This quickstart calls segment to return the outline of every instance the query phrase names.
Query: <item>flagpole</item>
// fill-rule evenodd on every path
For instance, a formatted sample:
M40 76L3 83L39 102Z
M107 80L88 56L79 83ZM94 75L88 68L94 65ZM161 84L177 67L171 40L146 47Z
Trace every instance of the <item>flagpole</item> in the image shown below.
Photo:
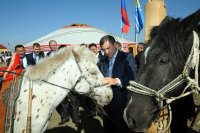
M124 47L123 49L124 44L123 46L124 41L123 32L122 33L122 42L121 47L122 45L122 49L124 52Z
M136 24L135 26L135 38L136 50L136 55L137 53L137 37L136 28Z
M121 44L122 50L124 50L123 46L124 40L123 35L123 31L121 35L122 40ZM122 28L122 20L121 22L121 30Z
M136 16L135 18L135 38L136 50L136 55L137 53L137 33L136 30L137 32L136 27ZM135 17L136 15L136 7L135 9Z
M135 42L137 45L137 34L135 30Z

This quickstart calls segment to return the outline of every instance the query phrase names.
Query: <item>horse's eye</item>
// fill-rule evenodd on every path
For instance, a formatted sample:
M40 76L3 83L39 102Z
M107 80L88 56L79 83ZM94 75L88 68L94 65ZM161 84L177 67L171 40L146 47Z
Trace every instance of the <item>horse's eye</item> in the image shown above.
M167 58L161 58L159 63L163 65L164 65L169 63L169 59Z

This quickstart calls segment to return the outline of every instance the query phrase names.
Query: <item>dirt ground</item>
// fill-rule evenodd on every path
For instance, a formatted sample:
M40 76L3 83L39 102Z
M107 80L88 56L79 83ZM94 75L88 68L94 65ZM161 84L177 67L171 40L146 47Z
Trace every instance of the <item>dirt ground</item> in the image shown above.
M87 119L85 113L85 111L81 108L80 108L82 124L82 129L80 130L77 129L75 125L71 120L64 125L63 126L59 126L58 124L60 121L60 117L58 113L57 113L55 109L54 111L49 124L48 127L48 129L44 132L47 133L103 133L102 124L102 119L98 116L92 119ZM199 112L193 126L191 128L191 121L188 121L188 132L191 133L200 133L200 112ZM200 95L194 95L194 100L196 105L200 105Z
M193 95L194 99L194 102L197 107L198 105L198 109L196 108L198 110L195 110L199 112L198 113L195 122L194 120L194 124L192 128L192 129L200 133L200 94L195 94ZM188 124L189 125L192 123L189 121Z
M81 112L80 110L81 115L82 125L81 129L77 129L77 128L74 123L73 123L71 119L70 120L70 121L65 124L61 126L58 125L58 124L60 121L60 117L56 110L54 110L52 117L48 126L48 129L44 132L47 133L103 133L102 126L102 121L99 116L97 116L91 119L86 118L85 111L80 108Z

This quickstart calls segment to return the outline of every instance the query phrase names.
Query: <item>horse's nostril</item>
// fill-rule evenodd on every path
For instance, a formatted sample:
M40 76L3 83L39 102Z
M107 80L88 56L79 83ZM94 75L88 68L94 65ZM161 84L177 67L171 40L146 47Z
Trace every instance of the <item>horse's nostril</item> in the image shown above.
M135 122L134 118L129 118L128 120L130 129L134 130L136 126L136 120Z
M137 119L133 118L135 117L130 117L128 120L129 124L129 128L135 133L145 133L146 132L146 128L142 128L140 127L138 122Z
M106 97L108 98L108 101L111 101L111 96Z

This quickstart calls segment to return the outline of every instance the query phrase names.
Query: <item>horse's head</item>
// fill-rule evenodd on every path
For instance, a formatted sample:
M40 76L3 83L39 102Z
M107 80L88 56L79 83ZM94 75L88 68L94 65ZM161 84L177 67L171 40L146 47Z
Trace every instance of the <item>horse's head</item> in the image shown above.
M145 86L152 89L152 90L157 91L169 83L179 75L181 74L185 65L186 60L190 53L191 48L193 43L193 30L199 33L200 29L199 27L200 17L200 9L198 11L184 19L183 20L179 19L175 19L167 17L163 20L159 26L153 28L150 34L150 39L148 43L148 47L145 51L140 68L136 78L136 82ZM145 132L149 128L151 124L159 114L161 109L159 103L156 98L156 96L148 96L141 94L136 93L132 93L129 100L127 107L124 113L124 117L128 125L133 131L140 132ZM166 94L165 97L168 97L180 95L181 89L184 85L183 83L182 86L180 86L174 90Z
M81 50L77 51L74 49L72 52L74 56L76 63L77 66L73 66L76 67L78 67L79 74L77 76L78 78L75 84L75 91L81 94L85 94L90 97L96 100L98 104L102 105L102 106L106 105L111 101L113 96L111 88L106 85L102 83L103 76L99 70L97 66L97 59L95 55L91 51L86 48L81 48Z

